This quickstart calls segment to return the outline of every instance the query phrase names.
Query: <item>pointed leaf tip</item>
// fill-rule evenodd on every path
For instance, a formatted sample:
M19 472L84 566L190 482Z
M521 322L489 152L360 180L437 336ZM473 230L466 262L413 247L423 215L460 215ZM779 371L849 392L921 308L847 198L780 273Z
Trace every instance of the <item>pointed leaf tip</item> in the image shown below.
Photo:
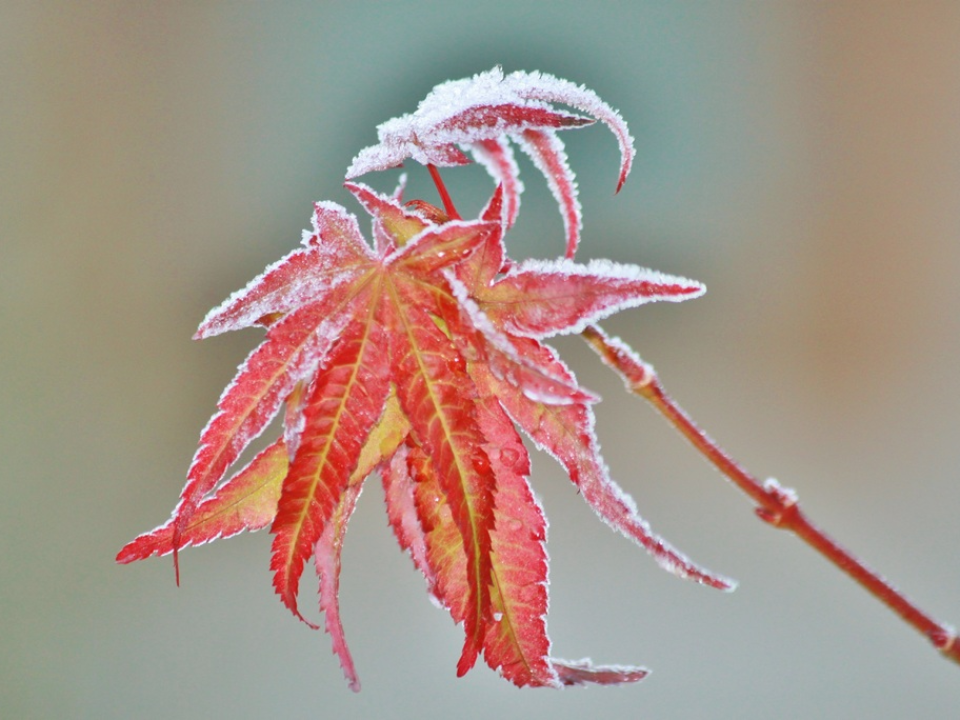
M603 260L594 260L584 266L564 259L555 261L529 260L518 264L490 287L478 288L476 294L481 309L495 324L515 334L537 338L580 332L596 321L625 309L656 301L677 302L697 297L705 292L703 285L695 281L634 266Z
M180 548L202 545L217 539L231 537L244 531L256 531L269 525L275 514L282 480L286 474L288 465L286 449L282 438L263 450L246 466L200 503L194 515L182 530L179 537L175 537L176 518L128 543L117 556L117 562L124 564L154 556L162 556L173 553L176 562ZM179 562L174 565L179 576Z

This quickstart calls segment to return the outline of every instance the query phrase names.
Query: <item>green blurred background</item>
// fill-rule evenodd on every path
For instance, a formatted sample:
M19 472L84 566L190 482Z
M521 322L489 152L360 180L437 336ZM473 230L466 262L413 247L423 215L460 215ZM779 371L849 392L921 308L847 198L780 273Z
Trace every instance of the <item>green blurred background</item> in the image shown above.
M294 621L273 596L267 567L269 536L258 533L185 553L179 590L168 560L117 567L112 558L123 543L169 517L198 437L223 387L258 336L254 331L194 344L189 338L205 311L298 243L315 199L331 199L357 209L339 183L356 150L374 141L376 123L410 110L435 83L491 68L542 70L586 84L623 112L637 138L637 164L623 191L615 198L616 142L602 127L566 135L586 214L582 257L611 257L701 279L711 288L705 298L686 304L640 308L607 323L655 364L673 393L739 460L796 488L810 513L938 616L960 622L960 377L960 3L944 2L368 2L2 2L0 15L0 716L6 718L238 718L395 717L892 718L954 716L960 703L960 671L800 542L757 523L747 503L572 338L558 343L586 385L603 394L598 431L613 472L657 529L703 563L742 581L736 594L723 595L676 580L596 519L550 460L536 458L533 481L551 521L551 634L559 656L648 665L655 673L637 687L518 691L484 667L455 679L461 632L427 600L423 583L388 533L377 483L368 487L347 538L342 595L344 621L364 687L359 697L348 692L326 638ZM527 192L512 247L516 255L555 256L562 248L560 217L537 174L524 164ZM454 191L480 203L489 183L475 167L447 173ZM435 200L421 173L414 171L412 194ZM391 173L367 179L386 190L396 179Z

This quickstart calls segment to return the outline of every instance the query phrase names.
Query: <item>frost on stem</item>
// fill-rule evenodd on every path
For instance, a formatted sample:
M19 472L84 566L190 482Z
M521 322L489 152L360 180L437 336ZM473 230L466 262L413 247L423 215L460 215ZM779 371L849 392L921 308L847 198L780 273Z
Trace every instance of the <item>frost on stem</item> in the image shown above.
M791 488L785 488L774 478L768 478L763 484L763 488L769 499L769 504L755 509L757 516L765 522L775 527L779 527L785 524L796 511L798 502L797 493Z

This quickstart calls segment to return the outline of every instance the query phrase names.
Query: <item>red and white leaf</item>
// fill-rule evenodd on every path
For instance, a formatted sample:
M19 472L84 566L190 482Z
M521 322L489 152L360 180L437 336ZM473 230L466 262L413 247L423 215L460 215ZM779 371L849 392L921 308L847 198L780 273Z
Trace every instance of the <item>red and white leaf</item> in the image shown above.
M359 230L356 218L341 206L330 202L315 203L312 234L305 233L304 248L297 249L267 268L264 272L209 313L201 324L194 337L200 339L262 323L262 319L283 315L321 297L335 286L346 283L355 278L370 265L373 257Z
M443 144L470 143L522 132L532 128L573 128L591 124L591 119L552 110L548 106L530 103L508 103L472 105L449 117L430 124L418 123L423 130L416 140L420 142Z
M498 186L503 189L502 212L497 214L506 229L511 228L515 222L519 212L520 196L524 188L519 178L519 169L516 163L512 149L509 143L499 138L491 138L471 144L471 151L476 161L485 167ZM485 219L490 219L488 213L484 212L481 216Z
M585 87L545 73L533 72L515 72L505 78L503 83L510 86L510 90L520 98L551 103L562 103L587 113L608 126L617 138L621 154L621 165L617 188L618 193L631 169L635 153L633 139L624 120L618 112L599 98L595 92Z
M188 478L176 510L175 555L182 534L202 497L216 485L252 440L259 436L276 414L297 383L312 373L342 328L343 312L355 300L342 284L322 299L298 309L270 328L264 342L250 354L233 381L225 390L218 403L219 409L202 433L199 447L188 472Z
M478 406L478 421L488 441L485 449L497 480L494 502L494 525L491 531L491 603L493 612L484 639L484 657L487 664L518 686L558 686L558 678L548 658L550 645L546 630L547 588L546 522L541 508L529 487L527 479L530 471L529 457L521 439L496 399L488 396Z
M284 483L276 518L271 529L274 536L271 565L274 576L274 586L283 603L299 618L303 619L297 608L297 593L305 559L310 555L341 498L367 437L380 416L389 389L387 359L382 351L386 337L379 322L370 316L362 320L353 321L318 375L304 410L305 426L300 445Z
M407 158L412 158L424 165L431 164L439 167L461 165L470 161L455 146L461 143L470 143L538 127L553 128L577 127L592 123L592 119L553 110L549 105L535 101L524 100L501 87L502 72L498 68L465 81L446 82L435 87L413 113L391 119L378 126L378 144L361 150L345 174L348 179L370 172L398 166Z
M391 351L398 399L411 424L413 436L428 454L463 541L466 558L469 591L468 606L464 620L466 639L457 674L464 675L475 662L481 648L483 625L490 612L489 599L490 556L489 533L492 517L492 495L489 462L482 448L483 438L474 418L472 407L476 397L458 350L419 306L405 306L398 292L398 307L394 307L393 332Z
M565 469L585 500L606 523L645 549L660 567L677 576L723 590L732 590L737 585L734 581L698 565L653 532L649 525L638 513L634 501L612 480L601 456L594 432L594 415L587 404L554 405L537 402L521 394L508 392L502 382L479 367L473 376L482 391L497 396L510 416L538 446L556 459ZM556 372L569 372L547 347L535 341L516 338L517 342L529 356L539 356L543 365L554 364Z
M622 310L654 301L680 301L697 297L705 293L705 287L698 282L645 269L604 260L594 260L585 265L566 260L547 261L531 260L519 264L489 288L478 289L476 293L482 311L497 326L512 334L541 338L559 334L578 333L592 323Z
M471 78L443 83L435 87L419 105L415 112L386 121L378 127L378 144L361 150L346 172L349 178L398 166L407 158L440 167L466 164L469 160L456 148L458 144L472 151L499 184L505 184L507 201L504 223L509 228L515 219L521 188L516 165L508 151L505 140L508 135L517 139L540 167L560 205L567 232L567 256L572 257L578 241L581 222L576 187L561 142L553 135L556 130L583 126L597 120L607 125L617 138L621 154L617 191L621 188L630 170L635 153L632 138L620 114L590 90L544 73L513 72L505 77L500 67ZM563 113L552 108L549 103L562 103L588 113L593 119Z
M217 490L215 494L202 501L181 534L180 547L197 546L217 539L231 537L246 530L255 531L268 526L275 516L282 482L288 471L287 450L281 438L257 455L251 462ZM128 563L155 555L163 556L174 552L175 516L167 523L136 538L121 549L116 558L118 563Z
M551 131L529 129L514 138L544 176L555 199L560 207L565 230L566 244L566 258L573 258L578 245L582 226L582 212L575 177L570 167L562 141Z

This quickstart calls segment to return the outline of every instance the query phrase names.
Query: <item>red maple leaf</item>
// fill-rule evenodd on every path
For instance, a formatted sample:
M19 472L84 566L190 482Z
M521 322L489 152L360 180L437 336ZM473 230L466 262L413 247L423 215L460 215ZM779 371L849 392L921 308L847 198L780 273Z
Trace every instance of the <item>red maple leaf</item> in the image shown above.
M370 172L398 166L407 158L438 167L460 165L470 162L459 147L469 150L504 189L503 220L507 228L512 226L518 213L520 194L523 190L509 140L513 141L529 156L544 175L561 209L566 231L566 257L574 257L582 222L576 186L558 130L581 127L598 120L607 125L617 138L621 154L617 191L621 188L630 171L635 153L632 138L622 117L591 90L545 73L515 72L505 76L499 66L471 78L443 83L432 90L414 113L391 119L378 127L378 144L361 150L346 172L348 179ZM562 103L589 114L588 118L562 112L550 107L549 103Z
M577 264L571 260L507 262L502 239L515 211L519 183L511 171L477 220L453 219L424 202L410 207L354 182L345 185L374 220L374 250L362 238L355 216L332 202L318 203L304 243L210 313L197 331L198 339L254 325L267 327L266 337L241 366L204 431L179 502L169 522L127 544L116 558L123 563L179 551L182 547L271 526L273 584L283 603L302 621L297 594L305 564L312 556L320 581L320 607L349 684L360 687L340 624L337 593L343 535L364 481L376 470L382 478L389 520L400 543L426 577L429 590L466 631L457 674L468 672L479 656L518 686L634 682L645 675L643 668L593 666L550 658L545 622L547 599L546 522L528 483L531 463L517 428L559 461L584 497L604 520L648 550L663 568L711 586L728 589L732 583L697 566L652 533L629 499L610 479L593 433L592 395L583 389L544 338L577 331L607 315L648 301L696 298L704 289L695 281L605 261ZM591 112L618 129L623 123L590 92L544 75L514 82L499 76L500 93L491 92L497 77L482 76L460 89L460 104L411 127L398 120L380 150L362 153L353 169L380 169L412 155L429 163L466 161L456 144L468 144L503 160L507 146L501 135L518 133L541 150L545 171L575 204L575 185L559 155L551 129L583 125L583 119L555 111L546 103L557 100ZM228 480L227 472L285 405L283 434ZM632 152L623 125L624 175ZM578 225L568 239L568 255L576 244Z

